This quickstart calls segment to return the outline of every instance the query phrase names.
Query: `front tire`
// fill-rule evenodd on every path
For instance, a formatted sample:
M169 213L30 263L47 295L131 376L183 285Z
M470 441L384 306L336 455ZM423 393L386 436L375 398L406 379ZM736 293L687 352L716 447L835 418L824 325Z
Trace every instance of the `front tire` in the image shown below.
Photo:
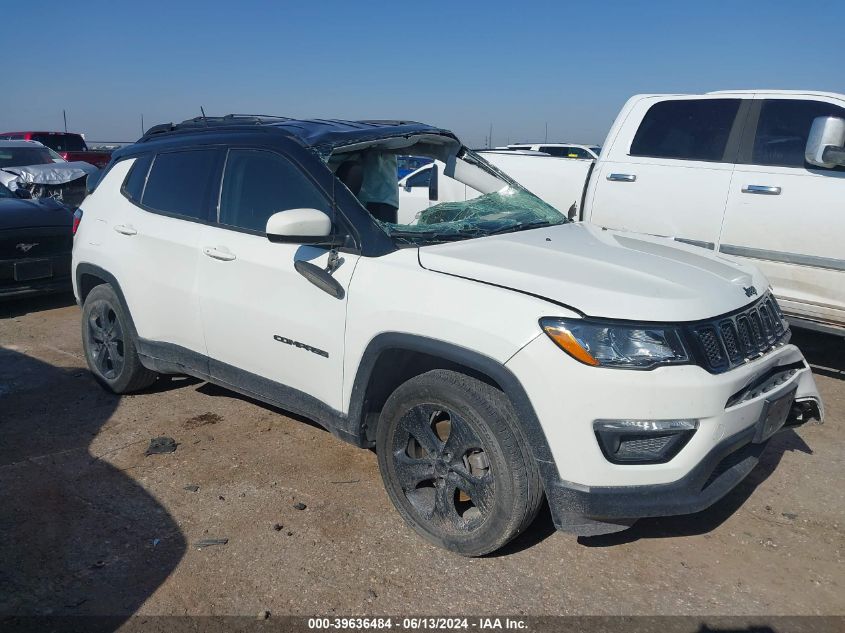
M141 390L149 386L156 380L157 374L143 366L139 359L133 334L129 325L129 320L116 294L109 284L101 284L92 289L85 299L82 311L82 338L86 361L90 370L98 381L110 391L120 394Z
M529 451L510 402L500 390L476 379L449 370L434 370L408 380L390 396L380 416L376 441L380 471L391 501L408 524L430 542L465 556L481 556L499 549L529 526L536 516L542 501L542 492L538 469Z

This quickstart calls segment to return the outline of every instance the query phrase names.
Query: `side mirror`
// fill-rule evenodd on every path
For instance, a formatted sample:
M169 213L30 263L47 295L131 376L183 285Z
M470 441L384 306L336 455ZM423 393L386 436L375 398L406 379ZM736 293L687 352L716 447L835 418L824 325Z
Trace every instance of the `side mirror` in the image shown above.
M409 182L409 181L406 180L405 184L403 186L404 191L406 192L410 192L412 191L412 187Z
M825 168L833 168L840 165L845 165L845 119L834 117L818 117L814 119L809 135L805 152L805 160L812 165Z
M15 194L18 198L25 199L32 199L32 193L26 188L22 187L15 189Z
M268 239L272 242L301 244L317 246L330 246L335 245L336 240L332 233L332 221L326 213L312 208L300 208L276 212L268 218L265 231Z
M439 197L438 178L438 165L432 165L431 170L431 174L429 182L429 201L437 201Z

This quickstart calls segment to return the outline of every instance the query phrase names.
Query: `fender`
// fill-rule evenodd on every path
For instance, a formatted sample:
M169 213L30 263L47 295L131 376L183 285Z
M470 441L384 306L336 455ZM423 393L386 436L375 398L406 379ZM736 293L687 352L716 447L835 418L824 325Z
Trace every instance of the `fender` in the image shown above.
M350 399L349 416L360 428L364 420L364 398L374 368L381 354L390 350L405 350L423 353L467 367L488 377L496 383L510 399L527 439L531 453L538 464L544 484L558 479L558 474L547 439L534 409L523 387L515 375L499 361L473 350L440 340L406 333L389 332L378 335L371 340L363 354L357 370Z

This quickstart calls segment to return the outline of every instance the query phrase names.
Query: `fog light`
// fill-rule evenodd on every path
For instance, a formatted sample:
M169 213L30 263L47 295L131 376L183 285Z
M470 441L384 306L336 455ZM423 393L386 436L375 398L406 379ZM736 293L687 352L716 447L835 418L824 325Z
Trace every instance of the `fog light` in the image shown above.
M605 457L612 463L625 464L646 464L665 463L674 457L690 439L698 427L698 420L596 420L594 424L594 430L600 447Z

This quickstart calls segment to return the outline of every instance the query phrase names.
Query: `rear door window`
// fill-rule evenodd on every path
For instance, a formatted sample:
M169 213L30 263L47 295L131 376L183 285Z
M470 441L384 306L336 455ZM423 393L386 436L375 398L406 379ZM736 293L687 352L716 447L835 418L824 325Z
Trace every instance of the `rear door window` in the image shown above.
M635 136L630 149L630 155L635 156L707 161L723 161L729 137L741 103L741 99L702 99L698 100L670 100L657 103L648 110Z
M750 162L756 165L815 168L805 162L805 151L810 129L815 118L825 116L845 117L845 109L830 103L818 101L786 99L768 99L763 101L760 112ZM845 170L844 166L836 169Z
M233 149L228 152L220 199L219 223L224 225L249 231L264 234L268 218L276 212L299 208L314 208L330 214L330 206L328 200L312 181L293 162L281 155L271 151L252 149Z
M142 205L150 210L191 219L206 220L211 206L211 194L217 179L216 169L218 163L219 151L215 149L193 149L156 154L143 191Z

